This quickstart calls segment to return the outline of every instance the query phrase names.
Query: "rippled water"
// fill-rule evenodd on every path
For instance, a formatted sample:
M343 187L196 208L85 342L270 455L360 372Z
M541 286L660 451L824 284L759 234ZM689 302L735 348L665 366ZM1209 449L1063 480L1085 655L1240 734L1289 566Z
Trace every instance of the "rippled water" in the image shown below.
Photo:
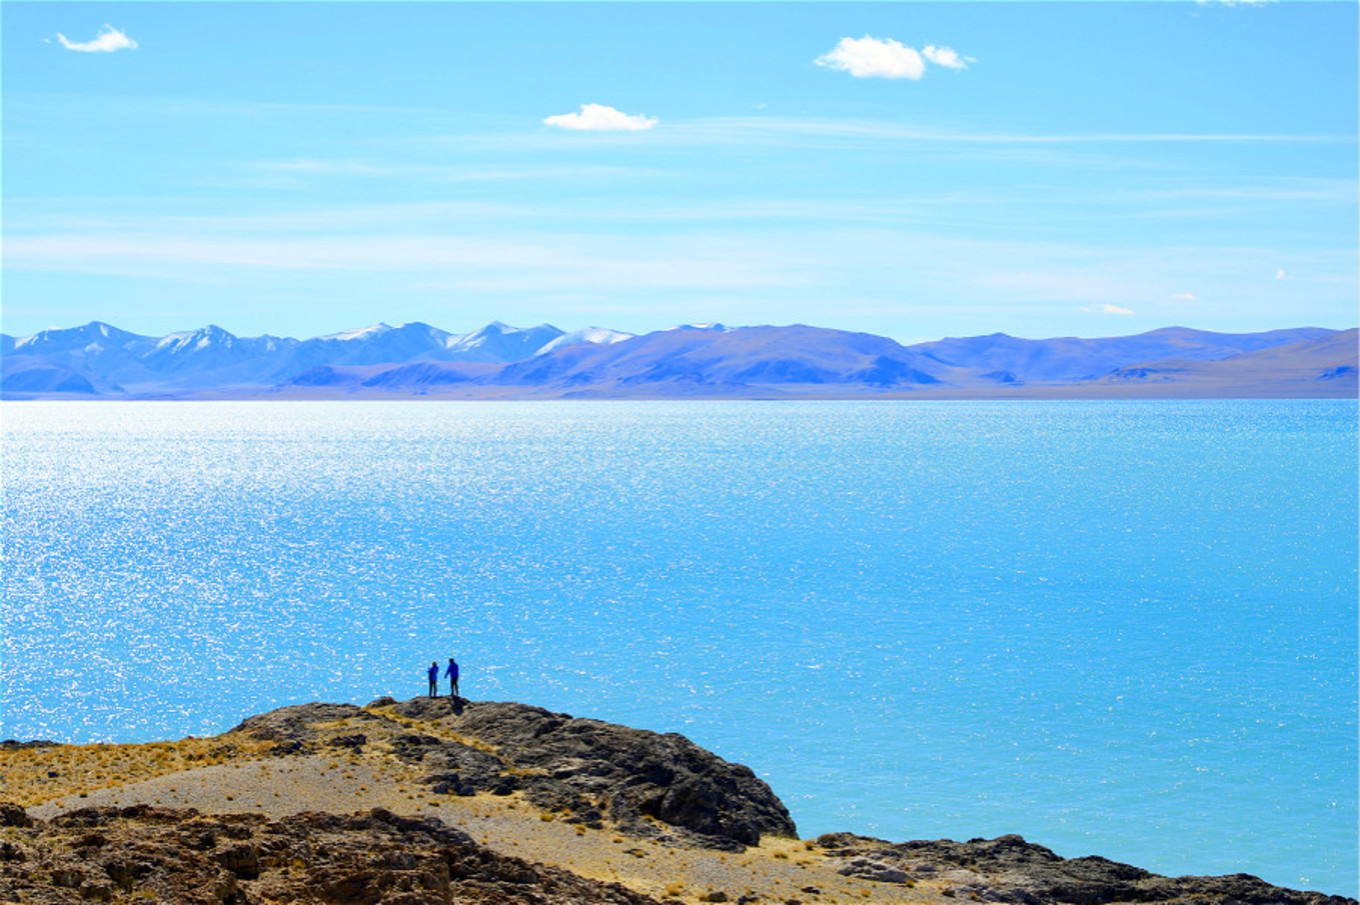
M23 403L4 406L4 551L0 737L126 741L220 732L249 714L287 703L423 694L425 663L457 654L470 697L517 700L688 736L728 758L751 764L788 803L804 835L843 829L896 839L1021 834L1069 856L1097 853L1166 873L1254 873L1279 884L1357 894L1357 422L1354 402L1021 403L289 403Z

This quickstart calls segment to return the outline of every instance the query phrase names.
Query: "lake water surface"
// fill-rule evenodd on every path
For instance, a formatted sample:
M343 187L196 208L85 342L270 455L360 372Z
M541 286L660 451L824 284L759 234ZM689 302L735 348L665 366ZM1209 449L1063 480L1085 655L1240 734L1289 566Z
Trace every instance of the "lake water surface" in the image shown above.
M249 714L304 700L353 701L424 693L424 666L455 654L464 666L463 693L478 699L510 699L689 737L729 759L750 764L788 804L804 836L841 829L893 839L1022 835L1068 856L1099 854L1167 874L1249 872L1283 885L1357 895L1357 422L1355 402L18 403L4 405L4 605L0 620L0 737L133 741L221 732Z

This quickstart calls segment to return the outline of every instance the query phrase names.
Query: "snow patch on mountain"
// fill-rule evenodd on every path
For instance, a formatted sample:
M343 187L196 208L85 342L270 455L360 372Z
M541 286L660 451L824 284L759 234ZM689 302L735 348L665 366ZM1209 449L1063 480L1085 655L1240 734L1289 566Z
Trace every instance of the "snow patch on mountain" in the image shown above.
M590 326L567 332L555 338L537 350L535 354L540 355L548 353L558 348L569 345L582 344L608 345L632 338L636 335L597 326Z
M366 327L355 328L316 338L323 340L332 340L344 342L356 340L367 340L395 329L383 322L379 322Z
M445 359L449 360L495 362L509 362L531 357L546 344L564 334L563 330L548 324L525 328L516 328L499 321L495 321L478 330L461 337L451 338Z
M730 332L735 329L741 329L727 326L721 323L714 322L710 323L697 323L677 325L668 329L674 331L693 331L716 332Z

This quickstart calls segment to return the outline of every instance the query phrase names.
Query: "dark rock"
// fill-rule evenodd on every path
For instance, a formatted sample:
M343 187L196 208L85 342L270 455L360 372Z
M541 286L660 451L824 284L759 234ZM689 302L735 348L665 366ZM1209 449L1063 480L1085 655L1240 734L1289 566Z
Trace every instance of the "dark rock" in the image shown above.
M338 747L349 748L357 751L361 751L363 746L367 743L367 736L361 733L354 734L335 736L327 740L325 744L331 747Z
M254 847L247 844L238 844L216 852L215 860L239 879L248 880L253 880L258 878L260 871L260 864L258 852Z
M392 741L393 745L399 747L409 747L436 746L442 743L440 739L433 736L414 733L405 733L395 737Z
M675 733L659 734L512 703L469 702L460 715L447 710L439 722L459 734L491 745L511 767L520 768L519 783L530 800L543 808L579 811L591 806L607 813L624 828L639 835L655 834L643 818L650 817L683 831L689 842L722 848L757 844L762 835L796 836L796 828L783 804L749 768L722 760ZM426 700L398 705L398 711L430 713L433 709Z
M842 875L888 883L905 884L909 882L911 878L906 872L897 867L879 860L863 857L857 857L845 861L837 866L837 872Z
M281 756L307 754L312 753L313 748L297 740L287 740L273 746L269 749L269 753L274 756Z
M485 791L504 796L520 790L531 804L550 812L595 813L585 824L599 827L605 813L624 833L656 838L663 824L683 843L734 851L758 843L762 835L795 836L796 828L783 804L749 768L723 760L677 734L658 734L513 703L474 702L452 697L421 697L400 703L379 698L372 711L348 705L307 704L287 707L245 720L233 731L274 743L273 754L300 753L322 746L350 746L360 737L365 745L387 744L398 758L428 768L427 781L438 794L468 795ZM356 736L351 725L362 721L366 731Z
M456 716L464 709L460 699L448 697L418 697L391 705L394 713L410 719L435 720L450 716Z
M32 820L22 806L6 801L0 801L0 826L11 827L26 827L32 825Z
M420 762L442 775L457 776L459 781L478 791L494 791L509 784L511 792L516 784L514 777L504 773L508 766L503 759L457 741L445 741L433 746L409 747L396 751L397 755L412 760L416 752L420 752Z
M512 905L655 905L655 900L617 885L588 880L567 871L497 854L474 843L467 835L434 819L401 817L382 810L348 816L308 813L272 820L256 813L206 817L192 811L143 807L86 809L66 821L34 821L31 826L11 829L11 844L29 852L27 863L0 860L0 901L35 902L63 905L121 897L190 905L245 905L249 902L285 901L332 905L418 905L433 902L476 902ZM92 826L107 841L76 861L68 852L91 834ZM210 849L202 846L204 839L218 840Z
M435 782L432 786L432 791L437 794L449 794L467 797L474 796L477 791L475 787L458 779L455 774L454 779Z
M44 747L57 747L62 744L58 742L45 740L34 740L20 741L9 739L0 741L0 751L22 750L26 749Z
M1255 877L1242 874L1219 877L1163 877L1133 866L1098 857L1064 859L1045 847L1029 843L1016 834L989 840L979 838L963 843L946 840L897 843L842 833L820 836L816 841L828 857L842 861L840 872L866 879L894 882L882 868L908 875L915 873L942 879L949 884L940 894L1018 905L1106 905L1110 903L1177 903L1201 905L1360 905L1354 899L1275 887Z
M381 720L362 708L348 704L333 704L311 703L285 707L263 714L249 717L231 731L248 735L260 740L307 745L315 742L319 736L312 724L347 720Z

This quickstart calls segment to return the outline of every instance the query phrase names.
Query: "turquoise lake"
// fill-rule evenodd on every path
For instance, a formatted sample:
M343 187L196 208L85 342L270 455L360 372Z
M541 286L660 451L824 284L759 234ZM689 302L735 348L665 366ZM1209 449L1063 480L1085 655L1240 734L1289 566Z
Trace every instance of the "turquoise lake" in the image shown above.
M136 741L224 732L249 714L308 700L359 702L425 692L424 666L456 654L468 697L516 700L660 731L677 731L762 775L791 809L803 836L841 829L896 840L1019 833L1066 856L1098 854L1167 874L1253 873L1279 885L1357 895L1357 410L1354 401L1055 402L906 402L301 403L6 403L3 412L3 614L0 620L0 738Z

